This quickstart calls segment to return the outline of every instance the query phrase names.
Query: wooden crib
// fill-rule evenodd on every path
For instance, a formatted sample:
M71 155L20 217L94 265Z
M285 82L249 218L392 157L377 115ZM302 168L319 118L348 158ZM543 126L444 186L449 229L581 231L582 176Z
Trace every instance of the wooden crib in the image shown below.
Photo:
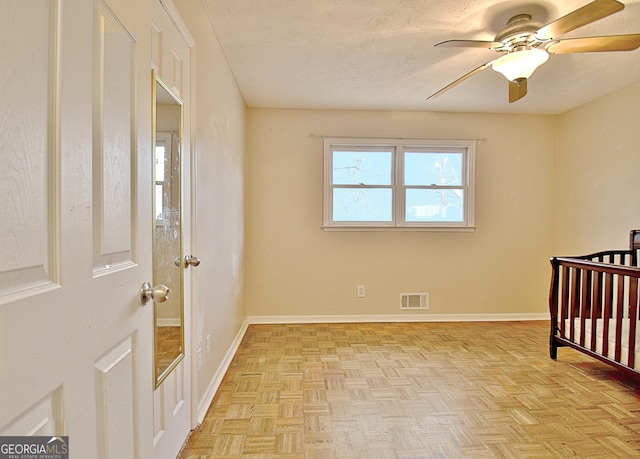
M558 347L568 346L636 376L640 376L640 328L637 323L640 319L638 283L640 272L638 265L638 251L640 247L640 230L632 230L630 234L630 245L628 250L614 250L573 257L555 257L551 258L552 272L549 300L551 320L550 345L550 357L556 360Z

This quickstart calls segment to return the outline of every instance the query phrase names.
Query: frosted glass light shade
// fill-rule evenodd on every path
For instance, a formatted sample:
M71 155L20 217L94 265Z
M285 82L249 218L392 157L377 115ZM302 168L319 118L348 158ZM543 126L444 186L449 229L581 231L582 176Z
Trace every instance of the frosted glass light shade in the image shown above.
M528 49L509 53L499 58L492 63L492 68L496 71L502 74L510 81L514 81L519 78L529 78L536 69L548 60L549 56L547 51L540 49Z

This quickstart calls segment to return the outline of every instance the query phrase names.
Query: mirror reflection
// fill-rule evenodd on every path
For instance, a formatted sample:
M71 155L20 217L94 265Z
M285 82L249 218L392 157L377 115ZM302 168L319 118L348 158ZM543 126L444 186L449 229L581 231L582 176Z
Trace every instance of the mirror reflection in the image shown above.
M155 346L154 375L157 387L180 361L184 356L182 287L181 222L181 152L182 102L157 75L153 74L154 95L153 116L154 149L153 168L153 216L154 224L153 247L153 285L164 284L170 289L169 298L164 302L155 304Z

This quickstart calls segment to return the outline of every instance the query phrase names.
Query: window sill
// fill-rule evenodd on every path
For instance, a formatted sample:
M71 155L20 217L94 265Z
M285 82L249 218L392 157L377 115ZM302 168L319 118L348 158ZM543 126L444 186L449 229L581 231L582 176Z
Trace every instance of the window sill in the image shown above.
M322 229L326 232L474 232L477 226L395 226L323 226Z

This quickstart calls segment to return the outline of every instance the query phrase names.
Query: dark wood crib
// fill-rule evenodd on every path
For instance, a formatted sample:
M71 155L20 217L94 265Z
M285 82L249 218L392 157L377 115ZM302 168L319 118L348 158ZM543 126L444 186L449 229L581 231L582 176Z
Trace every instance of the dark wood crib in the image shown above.
M640 272L638 265L638 251L640 247L640 230L631 230L629 250L617 250L605 251L587 255L570 257L555 257L551 259L552 271L549 301L551 320L550 345L550 357L556 360L558 347L568 346L618 368L635 376L640 376L640 328L637 323L640 319L638 283Z

